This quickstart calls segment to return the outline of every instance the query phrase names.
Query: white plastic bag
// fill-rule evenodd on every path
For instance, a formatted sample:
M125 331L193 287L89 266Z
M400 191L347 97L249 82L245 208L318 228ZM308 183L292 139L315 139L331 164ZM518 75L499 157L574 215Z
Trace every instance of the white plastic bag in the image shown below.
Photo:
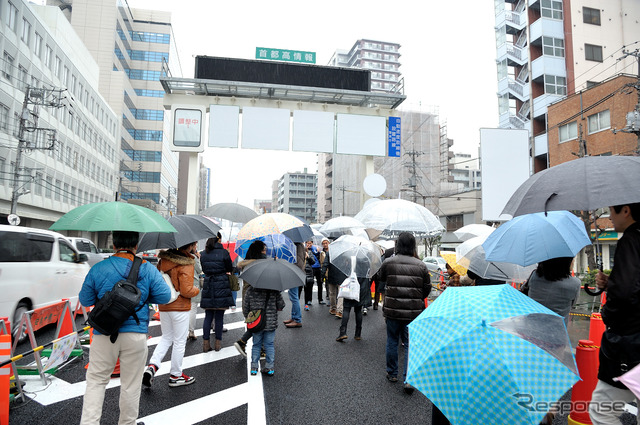
M338 298L353 299L351 300L359 301L360 286L356 276L352 275L345 279L339 288Z

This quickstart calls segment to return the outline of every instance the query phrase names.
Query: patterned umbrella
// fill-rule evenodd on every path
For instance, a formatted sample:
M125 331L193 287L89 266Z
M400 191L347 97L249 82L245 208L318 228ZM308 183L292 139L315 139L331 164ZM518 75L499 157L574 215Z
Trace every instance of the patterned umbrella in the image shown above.
M237 237L238 240L249 240L273 234L281 234L288 230L298 227L304 227L306 224L299 219L289 214L283 213L266 213L255 218L247 222L239 231Z
M237 240L236 245L235 252L244 259L250 246L256 240L264 242L267 247L267 257L273 257L283 259L291 263L296 263L296 247L293 241L287 237L281 234L274 234L247 240Z
M539 424L547 409L535 407L541 403L555 403L579 378L567 331L562 317L507 285L475 287L452 287L443 292L422 314L409 324L410 350L407 381L428 397L450 421L453 425L494 424Z

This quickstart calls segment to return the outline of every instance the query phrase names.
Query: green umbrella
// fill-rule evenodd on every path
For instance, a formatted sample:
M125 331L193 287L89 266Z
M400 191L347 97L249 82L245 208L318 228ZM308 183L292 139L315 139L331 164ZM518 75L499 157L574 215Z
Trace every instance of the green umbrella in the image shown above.
M99 231L131 231L143 233L150 232L157 232L172 233L177 231L164 217L150 209L127 203L114 201L88 204L73 209L64 215L49 228L56 231L64 230Z

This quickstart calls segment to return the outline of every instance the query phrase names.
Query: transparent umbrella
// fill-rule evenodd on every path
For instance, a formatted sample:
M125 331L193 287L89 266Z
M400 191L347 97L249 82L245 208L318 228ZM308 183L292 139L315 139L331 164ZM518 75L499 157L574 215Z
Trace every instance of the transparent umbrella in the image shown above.
M352 270L352 257L356 257L356 265L355 272L358 277L364 277L371 278L380 267L382 263L381 256L383 252L379 246L370 240L350 235L343 235L329 245L329 254L330 262L348 277Z
M342 216L338 217L334 217L323 224L318 230L329 238L336 239L343 235L354 235L364 237L368 240L368 237L365 230L366 226L358 220L352 217L346 216Z
M354 218L360 221L368 228L372 228L393 234L397 234L403 232L409 232L420 237L436 236L444 232L444 228L437 217L426 208L420 205L410 201L399 199L389 199L370 204L361 210Z

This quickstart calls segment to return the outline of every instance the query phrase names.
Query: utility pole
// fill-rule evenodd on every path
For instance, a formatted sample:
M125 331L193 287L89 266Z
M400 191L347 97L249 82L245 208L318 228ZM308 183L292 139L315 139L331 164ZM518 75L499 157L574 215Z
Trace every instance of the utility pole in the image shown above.
M20 185L22 156L25 150L38 149L50 150L55 148L56 136L56 130L47 128L38 128L39 106L54 107L61 107L61 94L63 90L57 89L48 90L43 88L36 88L27 86L25 92L22 110L20 117L18 136L18 143L15 163L10 213L14 215L16 214L18 198L25 193L21 191ZM42 132L48 133L49 145L38 145L38 135ZM26 136L33 133L33 140L27 140ZM29 125L31 116L33 119L33 126ZM29 110L29 105L34 105L33 110Z
M422 152L413 150L411 151L405 151L405 155L411 156L411 163L404 165L410 169L410 174L408 186L412 191L413 195L413 202L416 203L417 199L416 194L417 182L419 178L416 171L417 165L416 157L422 154Z
M637 140L636 155L640 155L640 49L636 49L632 51L623 50L624 57L633 56L637 59L638 65L638 71L636 84L633 86L636 90L638 98L634 111L628 112L626 117L627 121L627 125L622 129L616 131L618 131L636 134Z

